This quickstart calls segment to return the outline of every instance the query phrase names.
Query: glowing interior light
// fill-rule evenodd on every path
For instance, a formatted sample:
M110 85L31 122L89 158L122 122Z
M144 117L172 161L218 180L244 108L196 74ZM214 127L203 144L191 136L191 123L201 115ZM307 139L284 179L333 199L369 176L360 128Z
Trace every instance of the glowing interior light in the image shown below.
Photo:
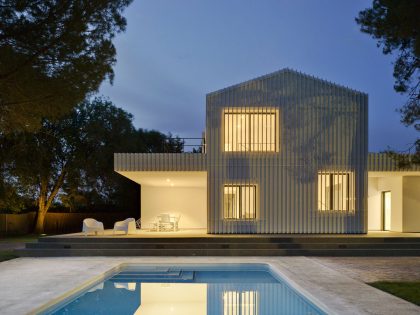
M277 109L268 109L254 108L256 109L247 110L244 115L234 111L225 110L224 115L224 147L227 152L241 151L268 152L274 152L278 151L279 142L278 121L279 114Z
M170 179L168 178L167 177L166 182L170 182Z
M171 183L170 186L173 187L174 185L174 183Z

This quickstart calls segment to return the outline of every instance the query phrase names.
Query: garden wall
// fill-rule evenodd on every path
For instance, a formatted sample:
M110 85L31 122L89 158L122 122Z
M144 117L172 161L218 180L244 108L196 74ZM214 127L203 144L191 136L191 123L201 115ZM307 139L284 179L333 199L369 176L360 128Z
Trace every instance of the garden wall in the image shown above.
M113 228L113 224L117 221L123 220L132 216L132 212L113 212L109 213L47 213L44 226L46 234L56 234L80 232L82 228L82 223L85 218L93 218L104 223L105 228ZM0 214L0 233L5 234L24 234L32 232L32 229L34 225L35 215L34 211L29 213L19 214Z

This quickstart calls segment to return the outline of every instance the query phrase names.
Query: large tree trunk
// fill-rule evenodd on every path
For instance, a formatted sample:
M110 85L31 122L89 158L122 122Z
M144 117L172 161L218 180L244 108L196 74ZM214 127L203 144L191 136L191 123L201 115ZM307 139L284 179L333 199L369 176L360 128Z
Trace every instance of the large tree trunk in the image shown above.
M44 223L46 215L46 211L42 211L38 210L36 223L34 232L37 234L41 234L44 233Z
M48 179L45 178L41 179L40 186L40 190L38 202L38 208L37 219L34 232L37 234L41 234L44 233L44 223L46 215L64 181L66 172L63 166L63 169L52 189L48 196Z

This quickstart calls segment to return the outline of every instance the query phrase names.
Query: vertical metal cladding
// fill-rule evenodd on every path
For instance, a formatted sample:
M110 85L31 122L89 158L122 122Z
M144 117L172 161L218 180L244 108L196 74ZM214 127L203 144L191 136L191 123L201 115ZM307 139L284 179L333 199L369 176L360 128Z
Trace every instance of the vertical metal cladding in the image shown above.
M117 171L206 171L207 165L206 154L185 153L114 153L114 170Z
M287 69L221 90L207 95L206 122L207 147L208 195L208 233L366 233L367 145L367 95L341 86ZM318 172L336 172L340 174L350 173L354 186L353 211L318 211ZM224 220L224 200L223 193L225 185L256 186L256 207L257 215L255 220ZM272 150L272 138L269 129L263 127L271 126L270 118L272 113L276 113L276 139L275 150ZM232 151L227 147L225 131L243 146ZM240 115L240 123L231 116L226 117L224 113L236 113ZM248 125L248 130L241 129L243 124Z
M368 172L376 172L399 171L420 171L420 165L411 165L408 167L402 168L398 167L398 163L391 157L384 153L368 153Z

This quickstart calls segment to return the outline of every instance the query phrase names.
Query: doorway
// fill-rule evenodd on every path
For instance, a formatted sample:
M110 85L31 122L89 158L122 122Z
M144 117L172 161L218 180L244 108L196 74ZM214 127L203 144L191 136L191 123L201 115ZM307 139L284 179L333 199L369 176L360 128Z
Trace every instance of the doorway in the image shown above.
M386 231L390 231L391 229L391 192L389 191L386 191L382 192L382 208L383 226L383 230Z

